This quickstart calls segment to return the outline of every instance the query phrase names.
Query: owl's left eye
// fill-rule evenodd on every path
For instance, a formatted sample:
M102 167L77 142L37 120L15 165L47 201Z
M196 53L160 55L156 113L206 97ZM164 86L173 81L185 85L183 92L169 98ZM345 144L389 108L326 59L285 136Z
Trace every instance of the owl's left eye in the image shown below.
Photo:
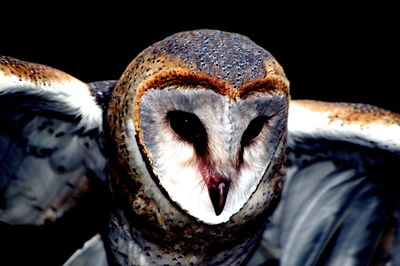
M256 138L261 132L265 124L270 118L271 117L263 116L259 116L251 121L248 126L244 133L243 133L241 142L242 146L246 146L250 144L252 140Z
M206 130L203 124L200 120L195 114L187 112L181 111L169 111L166 117L170 124L171 129L182 139L190 143L194 144L196 148L203 149L204 145L206 144L207 140L206 141L207 135Z

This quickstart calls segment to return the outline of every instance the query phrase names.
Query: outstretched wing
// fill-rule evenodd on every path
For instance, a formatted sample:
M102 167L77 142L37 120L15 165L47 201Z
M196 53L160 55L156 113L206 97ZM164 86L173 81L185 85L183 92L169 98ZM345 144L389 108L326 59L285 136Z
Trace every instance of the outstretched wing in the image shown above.
M95 210L102 209L97 204L103 204L104 195L100 191L104 185L106 162L103 148L102 129L102 109L96 100L101 98L106 89L113 85L100 83L86 84L63 72L43 65L30 63L0 55L0 215L1 244L7 247L7 250L23 249L25 242L30 244L29 250L36 250L35 244L44 243L48 240L48 255L67 239L71 242L74 237L84 242L83 236L67 234L75 231L79 234L84 226L91 226L87 219L94 219ZM40 254L42 261L46 261L46 254Z
M264 235L263 244L272 250L281 265L384 265L390 261L395 265L400 264L400 240L398 236L400 227L399 212L400 186L400 115L368 105L359 104L329 103L310 101L292 101L289 109L288 136L288 155L287 176L281 200Z

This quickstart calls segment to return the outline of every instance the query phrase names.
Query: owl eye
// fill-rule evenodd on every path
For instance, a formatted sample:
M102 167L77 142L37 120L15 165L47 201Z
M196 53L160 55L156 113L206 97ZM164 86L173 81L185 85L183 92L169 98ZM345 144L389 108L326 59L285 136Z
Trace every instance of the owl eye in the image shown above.
M182 111L169 111L166 117L169 122L172 129L179 137L188 142L193 144L197 147L203 146L206 142L207 135L206 130L204 126L200 120L195 114Z
M261 132L265 124L269 119L271 117L263 116L259 116L251 121L248 126L246 130L244 132L242 136L241 143L242 146L246 146L250 144L250 142L258 136Z

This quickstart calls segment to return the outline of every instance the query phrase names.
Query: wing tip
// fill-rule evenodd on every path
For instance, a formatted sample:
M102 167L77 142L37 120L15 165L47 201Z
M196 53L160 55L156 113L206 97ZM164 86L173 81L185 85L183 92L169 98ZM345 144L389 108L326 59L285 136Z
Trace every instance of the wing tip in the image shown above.
M299 106L314 112L325 114L328 118L330 123L340 121L346 124L357 124L365 126L373 124L392 125L396 125L400 126L400 114L387 110L381 108L373 105L358 103L336 102L327 102L308 100L292 100L290 104Z
M53 102L60 102L66 105L69 110L63 110L78 118L82 126L89 130L99 128L101 132L102 120L102 110L92 93L90 85L60 70L44 65L25 61L7 56L0 55L0 95L18 93L43 96Z
M355 103L341 103L327 102L308 100L292 100L290 104L289 113L289 132L293 137L322 138L347 141L357 143L364 146L382 149L397 153L400 153L400 139L397 137L400 136L400 114L395 113L372 105Z
M25 61L11 57L0 55L0 72L3 76L2 79L8 79L8 82L2 81L3 87L7 87L7 85L24 85L19 83L30 83L35 86L54 86L55 83L71 82L85 84L72 76L60 70L44 65Z

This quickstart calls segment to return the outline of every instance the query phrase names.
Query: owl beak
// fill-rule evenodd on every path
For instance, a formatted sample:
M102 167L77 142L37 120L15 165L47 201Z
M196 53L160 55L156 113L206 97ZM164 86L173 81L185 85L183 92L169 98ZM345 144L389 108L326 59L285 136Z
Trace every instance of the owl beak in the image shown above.
M208 185L208 189L210 198L214 208L215 213L218 217L221 214L224 208L229 188L230 182L230 181L226 179L222 179L218 178L217 182L212 182L212 184Z
M231 182L230 178L224 175L219 174L211 165L211 164L206 161L201 161L199 165L199 169L203 179L208 189L209 195L216 215L219 216L222 212L224 208L226 201L229 188Z

